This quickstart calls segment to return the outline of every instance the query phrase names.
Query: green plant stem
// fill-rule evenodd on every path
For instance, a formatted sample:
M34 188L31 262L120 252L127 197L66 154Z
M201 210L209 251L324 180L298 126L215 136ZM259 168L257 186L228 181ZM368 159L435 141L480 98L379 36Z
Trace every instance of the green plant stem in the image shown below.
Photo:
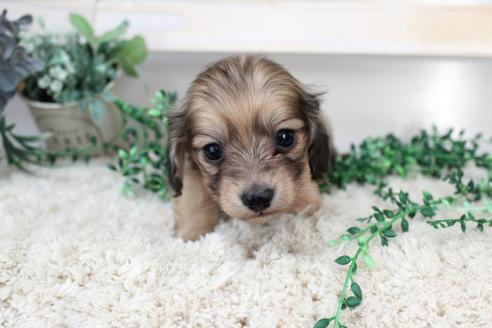
M486 218L477 219L468 215L463 215L457 219L456 218L450 219L430 220L426 222L437 229L440 228L445 228L450 227L456 224L456 223L460 223L461 228L465 233L466 229L466 223L469 222L476 223L478 230L483 231L485 224L492 228L492 219L484 219Z
M345 302L346 298L349 281L353 280L352 279L353 271L357 264L357 262L358 258L362 251L362 247L359 247L355 254L351 259L351 263L347 272L341 294L340 300L338 303L337 309L334 317L330 318L330 321L334 319L334 326L335 328L339 328L340 324L340 319L342 307Z
M388 190L381 190L381 194L387 199L398 206L398 209L390 210L381 210L375 208L376 213L363 219L369 221L378 213L387 219L383 221L377 221L360 230L352 235L343 234L335 243L346 242L357 240L358 246L356 253L350 259L350 265L347 271L343 286L335 314L329 320L334 323L335 328L345 327L340 322L341 313L344 307L347 303L347 294L349 283L354 281L354 276L360 255L366 253L373 239L380 235L384 246L388 238L396 237L396 233L384 234L388 229L392 229L395 224L408 217L412 216L412 213L421 213L426 217L432 217L437 215L433 210L451 209L455 209L460 207L450 208L449 202L450 200L455 204L462 202L466 202L466 197L460 194L455 197L448 196L436 199L432 199L429 194L424 193L424 197L423 204L416 203L410 200L407 195L400 193L399 200L396 195L389 187ZM426 222L436 228L443 228L452 226L457 223L460 223L462 231L466 232L466 223L475 223L480 231L483 231L485 225L492 227L492 219L476 218L472 212L485 211L490 211L490 204L486 201L484 205L480 205L474 206L470 205L463 207L467 212L457 219L453 219L427 220ZM433 212L426 212L430 210Z
M346 301L347 292L349 283L353 281L353 275L355 274L355 270L359 257L362 253L366 252L371 242L375 237L379 236L382 232L391 227L399 220L408 216L411 210L406 210L401 212L394 216L391 220L383 222L378 222L369 226L372 227L380 225L378 229L371 233L367 239L363 240L360 239L364 234L371 230L365 229L364 233L361 232L357 234L358 248L356 252L352 258L351 256L351 263L347 271L347 272L341 294L341 296L338 303L336 312L334 316L329 319L334 322L334 328L340 328L341 323L340 319L342 308Z

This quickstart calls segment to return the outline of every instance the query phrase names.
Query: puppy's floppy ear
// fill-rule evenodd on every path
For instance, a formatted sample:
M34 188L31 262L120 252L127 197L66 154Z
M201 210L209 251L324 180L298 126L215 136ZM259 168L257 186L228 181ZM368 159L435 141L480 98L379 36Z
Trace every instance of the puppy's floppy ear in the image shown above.
M174 191L175 192L174 197L178 197L182 194L183 182L183 171L186 143L186 105L181 108L171 110L168 114L168 131L167 154L167 164L168 182Z
M301 87L301 106L307 120L310 144L308 149L309 163L313 180L321 181L325 180L328 172L331 168L335 160L337 154L332 141L331 132L327 123L322 119L320 111L320 103L319 98L322 94L309 93Z

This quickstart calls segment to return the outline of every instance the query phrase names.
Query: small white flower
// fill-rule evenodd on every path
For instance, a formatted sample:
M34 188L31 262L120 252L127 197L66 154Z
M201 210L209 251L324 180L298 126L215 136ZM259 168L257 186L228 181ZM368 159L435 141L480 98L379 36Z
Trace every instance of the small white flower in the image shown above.
M106 65L104 64L98 64L95 68L95 70L102 73L106 71Z
M51 68L50 67L49 74L55 79L57 79L61 81L64 81L68 74L61 66L55 66Z
M50 90L56 93L61 91L63 87L63 83L62 82L58 80L53 80L50 86Z
M48 75L44 75L39 79L37 83L40 88L43 89L47 88L51 83L51 79Z
M62 69L58 72L58 74L57 78L61 81L64 81L68 75L67 71L66 71Z
M54 78L56 78L58 74L60 67L58 66L54 66L49 69L49 75Z

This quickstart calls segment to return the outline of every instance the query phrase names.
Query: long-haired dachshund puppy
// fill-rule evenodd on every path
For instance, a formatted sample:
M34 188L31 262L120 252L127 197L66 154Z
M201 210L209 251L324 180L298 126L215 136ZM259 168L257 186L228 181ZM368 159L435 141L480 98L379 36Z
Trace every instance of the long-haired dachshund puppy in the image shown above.
M175 213L177 235L186 240L194 240L214 229L222 214L253 223L263 223L273 219L284 213L300 213L311 214L320 207L320 195L317 181L325 177L336 154L327 127L320 118L319 94L309 93L286 69L266 58L257 56L233 56L221 60L211 65L198 75L189 88L184 104L169 113L168 167L169 183L174 191L173 205Z

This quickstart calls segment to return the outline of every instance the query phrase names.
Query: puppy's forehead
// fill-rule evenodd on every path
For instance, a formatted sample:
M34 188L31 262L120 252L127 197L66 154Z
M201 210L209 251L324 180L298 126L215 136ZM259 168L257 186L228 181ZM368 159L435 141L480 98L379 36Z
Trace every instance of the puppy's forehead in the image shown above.
M287 102L285 103L271 99L268 101L254 101L248 102L240 97L232 100L231 104L227 103L214 105L206 105L195 108L191 115L193 124L192 129L212 133L212 130L223 135L232 130L236 130L239 133L246 133L250 132L254 129L266 129L273 128L285 121L299 117L296 107Z
M192 119L192 128L195 133L201 133L225 136L232 130L244 137L253 132L253 129L274 127L284 121L299 117L298 106L298 94L296 80L280 66L264 58L250 57L231 57L212 66L204 72L193 82L189 97L189 113Z

